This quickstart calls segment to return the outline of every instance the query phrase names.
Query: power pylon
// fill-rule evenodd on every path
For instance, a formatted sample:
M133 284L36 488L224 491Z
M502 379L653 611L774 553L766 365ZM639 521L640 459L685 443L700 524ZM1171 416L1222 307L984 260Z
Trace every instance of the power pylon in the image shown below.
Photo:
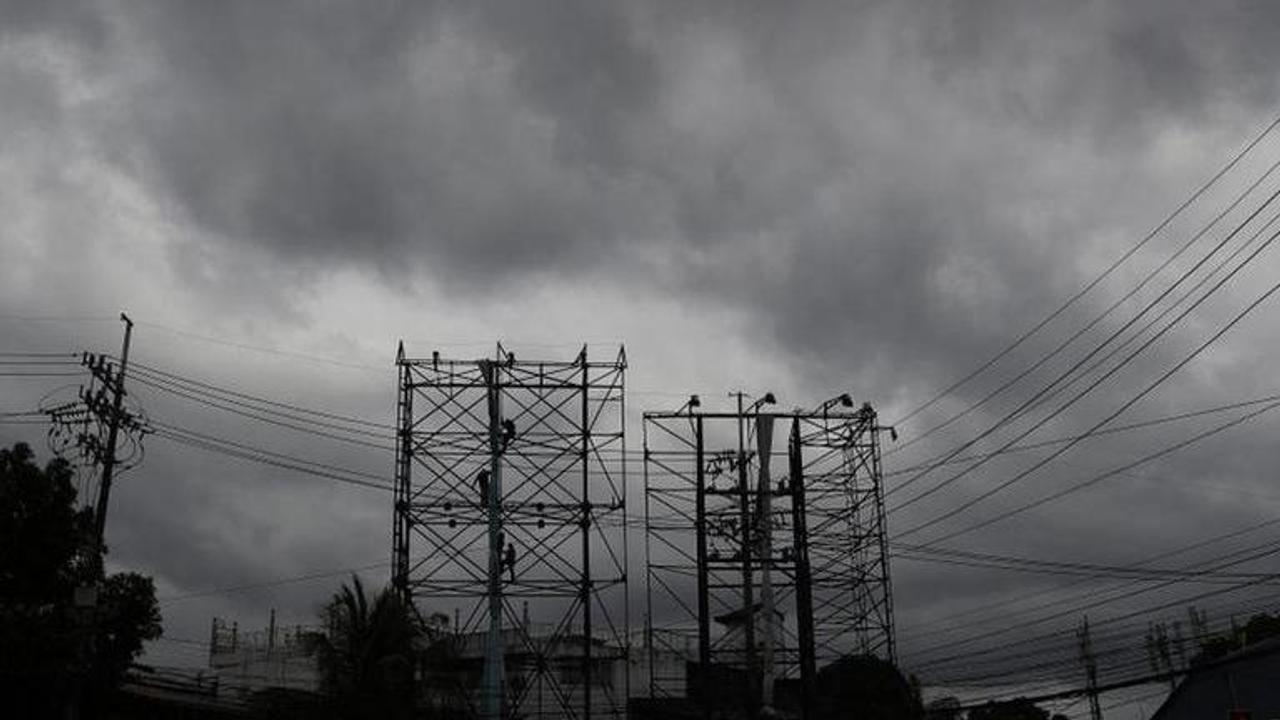
M605 362L589 361L586 347L569 361L519 360L499 344L495 357L469 360L406 357L402 345L397 358L400 388L393 537L393 585L410 603L423 603L425 610L456 615L460 663L473 679L464 681L466 701L476 718L621 716L625 713L628 684L604 675L612 663L627 663L629 649L626 562L625 351Z
M739 394L736 408L727 412L705 412L697 396L676 412L644 414L649 695L660 698L687 694L698 701L706 718L714 708L735 705L749 718L773 702L774 680L799 680L802 715L812 718L812 689L818 667L849 654L870 654L895 660L892 599L882 498L879 435L884 430L869 404L855 410L850 396L842 395L811 411L767 412L774 398L769 394L749 405ZM657 653L678 653L695 646L697 672L687 687L684 678L660 675ZM773 450L774 438L789 430L785 453Z
M1097 664L1092 645L1090 629L1087 616L1085 616L1077 633L1081 661L1085 670L1086 678L1086 692L1089 702L1090 716L1091 720L1102 720L1102 713L1099 701L1097 674Z

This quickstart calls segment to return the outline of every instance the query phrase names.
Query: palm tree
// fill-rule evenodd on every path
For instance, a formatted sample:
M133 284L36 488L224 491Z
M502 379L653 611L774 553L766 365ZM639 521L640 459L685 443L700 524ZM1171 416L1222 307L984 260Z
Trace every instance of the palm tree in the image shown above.
M414 687L414 646L420 630L411 608L391 589L383 589L370 601L359 578L353 575L351 584L343 584L324 610L327 632L313 637L323 689L330 697L339 718L411 718L413 713Z

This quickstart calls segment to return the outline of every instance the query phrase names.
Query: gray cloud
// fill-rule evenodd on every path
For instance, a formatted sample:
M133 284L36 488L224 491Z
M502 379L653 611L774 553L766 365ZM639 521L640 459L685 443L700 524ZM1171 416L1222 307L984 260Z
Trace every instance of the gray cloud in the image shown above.
M0 231L13 280L0 293L16 307L52 310L105 299L124 304L153 281L155 269L102 277L96 263L129 242L99 235L153 227L176 313L262 338L322 324L308 312L344 272L403 291L408 304L441 297L466 308L516 305L548 288L567 298L584 286L616 286L617 305L598 314L621 319L656 311L682 313L715 325L732 308L738 349L759 348L800 395L849 388L896 414L974 366L1049 311L1142 234L1267 120L1277 100L1275 10L1262 3L769 3L347 4L7 2L0 12L0 164L0 208L25 222ZM1132 478L981 537L1045 556L1155 548L1194 534L1206 490L1176 479L1257 483L1274 460L1260 433L1156 467L1173 488L1155 504L1149 487ZM228 539L264 531L270 520L234 503L251 483L207 489L223 467L200 461L165 501L143 498L119 548L189 589L287 566L302 571L325 565L318 528L278 542L284 560L265 563ZM1249 325L1252 335L1194 366L1135 414L1159 414L1267 392L1274 333ZM1228 301L1206 310L1092 402L1044 431L1080 430L1185 351L1232 307ZM186 565L169 559L191 523L162 513L182 503L236 506L243 524L197 530L205 548L183 550ZM1137 269L1124 272L1015 357L1025 364L1136 282ZM1028 585L977 574L946 581L957 604ZM1008 463L941 496L934 512L1026 467ZM1057 465L995 509L1076 478L1078 471ZM1013 362L948 399L942 408L960 408L1009 376ZM1131 457L1135 446L1089 447L1085 465L1098 472ZM1148 268L1204 217L1201 211L1136 261ZM1028 395L1024 388L957 428L970 433ZM902 587L908 599L942 577L905 566ZM1169 526L1143 519L1137 541L1124 520L1144 502ZM1255 509L1228 503L1213 506L1218 522L1243 522ZM72 297L50 298L19 266L34 268ZM935 602L908 600L904 612L932 616ZM1237 306L1262 279L1252 278L1228 297ZM665 338L653 344L707 347L695 338ZM939 410L903 430L916 433L944 416ZM344 403L374 384L342 384ZM51 337L28 329L12 334L24 344ZM928 515L914 512L894 521L899 528ZM155 472L184 473L173 457Z

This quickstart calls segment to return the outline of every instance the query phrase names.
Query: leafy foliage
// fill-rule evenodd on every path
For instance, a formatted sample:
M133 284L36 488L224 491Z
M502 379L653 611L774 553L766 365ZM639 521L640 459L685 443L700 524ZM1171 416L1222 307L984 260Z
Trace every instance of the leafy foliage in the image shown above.
M1017 698L1012 700L1000 702L989 702L982 706L970 710L967 715L967 720L1066 720L1062 715L1050 715L1049 711L1045 710L1026 698Z
M1258 613L1253 616L1242 626L1237 627L1233 621L1231 630L1205 639L1201 642L1199 652L1191 661L1192 666L1219 659L1234 652L1244 649L1256 643L1280 635L1280 616L1274 616L1267 613Z
M328 629L326 634L311 637L322 675L322 688L331 696L333 708L340 718L406 718L412 716L414 693L414 644L420 631L411 610L394 591L386 588L370 599L358 577L353 577L351 585L344 584L325 608L324 614Z
M923 712L918 692L893 664L870 655L844 657L818 671L816 686L818 716L824 718L857 718L861 720L914 720L923 716Z
M0 692L14 706L34 715L53 715L78 689L99 700L118 684L145 641L161 635L160 616L151 579L131 572L103 577L95 540L93 517L90 509L76 509L71 467L59 458L40 469L29 446L21 442L10 449L0 449L0 649ZM75 606L77 588L97 588L97 605Z

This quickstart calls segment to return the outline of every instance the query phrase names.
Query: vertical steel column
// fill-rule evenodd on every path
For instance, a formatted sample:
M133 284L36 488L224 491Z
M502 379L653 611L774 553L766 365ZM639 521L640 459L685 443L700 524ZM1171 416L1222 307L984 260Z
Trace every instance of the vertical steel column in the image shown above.
M621 496L619 500L622 522L622 549L624 561L622 578L625 589L623 596L623 625L627 629L623 653L624 680L623 713L624 718L629 712L628 706L631 697L632 687L631 683L632 635L630 631L631 609L630 576L630 550L629 539L631 531L628 519L628 461L626 437L626 395L625 374L618 378L620 390L618 401L620 406L619 414L622 419L619 429L621 437ZM625 367L626 363L625 348L620 346L616 361Z
M797 621L801 682L801 717L808 720L814 717L813 698L816 670L813 618L813 607L805 501L804 471L799 418L793 418L789 451L789 479L792 498L793 550L795 561Z
M656 698L655 658L653 620L652 612L653 602L653 594L651 538L653 530L653 523L651 511L651 496L650 470L651 452L649 447L648 422L644 422L641 429L642 433L644 492L645 554L645 585L646 601L645 624L645 646L648 663L649 687L648 698Z
M883 495L883 479L881 461L880 432L884 429L878 425L878 416L873 414L870 436L871 442L871 481L874 498L875 526L878 537L882 587L884 595L884 629L886 636L886 659L891 663L897 664L893 600L888 543L888 532Z
M774 416L757 414L755 419L756 427L758 474L758 525L757 532L761 571L761 614L762 618L761 687L761 704L765 707L771 707L774 699L775 659L775 602L772 579L773 552L772 539L772 508L773 486L769 467L772 453Z
M581 488L581 528L582 558L580 595L583 615L583 683L584 693L583 718L589 720L591 716L592 701L592 641L591 592L592 586L590 565L591 561L590 546L591 508L589 488L590 415L589 402L589 368L587 362L587 353L585 345L579 357L582 365L581 406Z
M486 499L488 519L489 561L488 596L489 623L484 680L484 712L487 720L500 720L503 690L504 648L502 633L502 592L501 565L503 534L502 530L501 439L501 400L497 364L488 360L480 360L479 365L486 383L489 426L490 466L489 493Z
M410 490L412 467L412 403L413 395L411 370L409 365L404 363L404 350L402 342L397 350L397 363L399 367L399 394L397 408L395 487L393 530L392 586L407 605L412 601L409 586L409 536Z
M758 715L759 693L757 667L755 655L755 624L752 552L753 541L751 504L749 494L749 482L745 441L745 419L743 403L744 393L737 392L737 427L738 433L737 464L741 535L742 595L744 618L743 630L744 662L747 681L747 691L744 698L748 718Z
M710 679L711 667L711 657L708 561L707 547L706 496L703 418L698 416L695 422L695 452L696 472L695 497L696 517L695 521L698 598L699 676L699 695L702 718L710 720L712 708L712 695Z

